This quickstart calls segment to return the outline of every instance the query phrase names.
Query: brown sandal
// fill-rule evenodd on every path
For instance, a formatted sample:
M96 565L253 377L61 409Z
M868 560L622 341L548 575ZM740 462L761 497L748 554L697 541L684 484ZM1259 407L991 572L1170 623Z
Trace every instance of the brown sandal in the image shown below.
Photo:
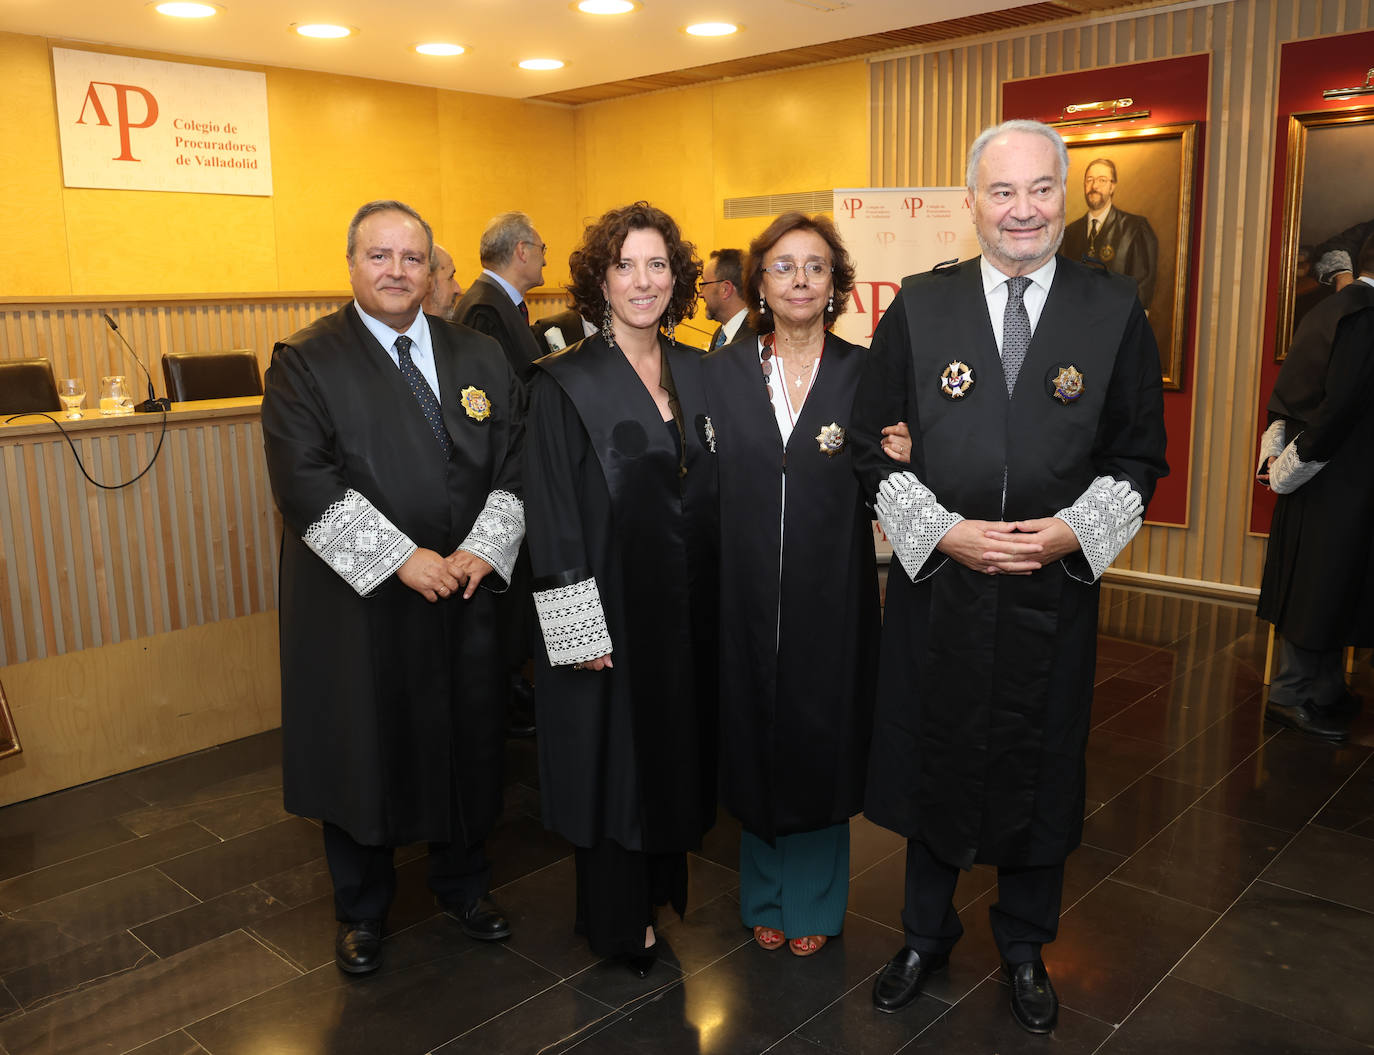
M753 927L754 940L760 947L768 951L773 951L781 947L787 940L782 932L766 926L758 925Z
M801 957L810 956L820 951L828 941L828 937L824 935L812 935L789 940L790 951L795 955Z

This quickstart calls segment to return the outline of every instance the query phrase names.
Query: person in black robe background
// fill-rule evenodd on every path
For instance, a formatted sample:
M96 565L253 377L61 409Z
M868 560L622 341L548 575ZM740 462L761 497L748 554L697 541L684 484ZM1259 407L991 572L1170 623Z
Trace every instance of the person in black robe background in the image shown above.
M712 432L703 390L699 352L672 341L673 323L691 314L700 264L672 218L645 202L611 210L588 228L570 259L573 304L584 317L603 320L602 332L539 360L532 385L524 468L535 603L543 640L536 657L541 802L544 824L576 845L577 925L597 955L623 958L642 976L657 956L652 911L665 902L684 912L687 883L686 851L696 847L715 819L717 501Z
M708 395L717 443L721 520L721 599L720 612L722 791L725 806L741 820L740 883L741 918L762 948L777 949L786 941L794 955L811 955L842 930L849 880L849 818L862 809L875 691L880 614L871 519L847 443L854 394L866 350L827 332L847 305L854 281L854 268L830 220L792 212L779 216L752 242L741 278L751 336L726 345L705 359Z
M487 897L491 870L483 846L501 808L502 689L491 594L508 580L524 527L519 478L524 391L494 340L419 312L427 287L433 234L413 208L383 200L362 206L349 226L348 263L355 301L276 344L265 380L262 420L267 469L283 522L280 599L284 798L288 811L322 820L337 915L336 962L347 973L369 973L380 964L382 930L395 890L393 847L421 841L430 843L430 885L442 905L474 939L498 939L510 933L508 923Z
M1265 712L1268 718L1320 739L1343 743L1362 701L1348 690L1341 664L1343 646L1374 644L1374 471L1370 467L1374 457L1374 236L1369 237L1355 256L1360 278L1318 304L1300 321L1268 405L1270 423L1262 440L1258 479L1279 494L1272 521L1257 612L1282 634L1279 669L1271 681Z

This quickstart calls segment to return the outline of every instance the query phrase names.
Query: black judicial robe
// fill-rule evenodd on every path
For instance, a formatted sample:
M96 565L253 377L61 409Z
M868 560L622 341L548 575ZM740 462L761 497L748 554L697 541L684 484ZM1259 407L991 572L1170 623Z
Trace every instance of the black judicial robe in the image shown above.
M284 798L289 812L334 822L363 845L398 845L419 841L476 841L491 831L500 810L506 680L498 669L491 589L481 589L468 602L457 596L431 604L392 575L365 598L304 544L302 537L350 487L361 493L416 544L447 556L464 540L493 489L519 494L523 391L496 342L464 327L429 318L445 424L455 445L447 462L406 381L349 304L277 344L265 380L262 420L269 475L284 523L280 575L280 625ZM459 399L467 386L486 392L492 409L485 421L468 416Z
M722 792L725 805L749 831L767 840L841 823L862 809L876 681L880 615L871 519L853 464L849 442L833 457L822 452L816 436L832 422L849 432L855 391L866 350L828 333L819 370L785 449L761 375L757 338L731 343L703 361L718 453L721 527L720 663ZM785 473L786 520L782 523Z
M698 351L659 338L678 396L685 439L681 471L675 424L663 422L654 401L620 350L596 335L540 360L532 383L524 470L527 529L536 592L595 577L612 643L613 668L597 672L550 665L541 637L536 649L536 699L542 812L545 826L584 848L609 838L634 851L675 852L694 848L715 819L717 515L715 464L707 438L707 416Z
M1272 622L1285 638L1305 649L1325 650L1374 644L1374 467L1374 288L1358 280L1320 303L1302 319L1276 382L1269 406L1270 418L1284 417L1288 441L1296 439L1301 460L1328 462L1317 475L1292 493L1278 496L1273 515L1258 608L1260 617Z
M522 382L528 383L534 369L533 362L547 351L542 341L538 340L506 291L483 272L477 276L455 306L454 317L457 322L494 338L499 343ZM580 328L573 339L580 339Z
M1099 589L1092 579L1081 553L1025 576L991 576L969 570L936 550L913 582L896 559L891 562L886 596L877 706L865 814L876 823L925 842L939 859L966 868L977 862L1009 867L1060 863L1081 839L1084 807L1084 757L1092 698ZM1098 475L1129 481L1147 504L1157 479L1167 472L1158 351L1132 280L1059 258L1051 290L1009 400L976 259L908 280L879 324L855 404L856 463L871 497L894 467L878 445L882 425L906 419L914 436L910 468L946 509L972 519L1012 521L1050 516L1075 502ZM941 373L955 359L972 367L975 387L959 401L942 395ZM1048 380L1069 364L1083 373L1084 393L1067 406L1053 398Z

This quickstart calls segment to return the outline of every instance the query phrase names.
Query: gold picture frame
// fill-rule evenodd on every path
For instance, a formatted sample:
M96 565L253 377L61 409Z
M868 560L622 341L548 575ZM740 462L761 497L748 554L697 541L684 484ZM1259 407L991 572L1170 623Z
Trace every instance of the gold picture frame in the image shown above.
M4 690L3 683L0 683L0 758L4 758L14 755L19 754L22 750Z
M1102 207L1091 205L1085 175L1094 162L1108 161L1113 168L1094 167L1094 178L1113 171L1110 203L1135 230L1135 248L1118 253L1115 246L1096 247L1095 256L1110 269L1135 276L1159 348L1164 388L1182 390L1193 272L1195 230L1193 224L1199 122L1178 123L1087 132L1062 132L1070 158L1064 254L1074 258L1083 258L1089 213ZM1152 233L1158 247L1151 263L1143 247ZM1115 229L1109 217L1102 231Z
M1332 286L1319 283L1312 271L1318 259L1314 253L1325 241L1374 218L1374 192L1349 166L1366 164L1366 159L1374 156L1374 105L1351 110L1292 113L1288 119L1287 154L1284 175L1280 258L1274 356L1276 363L1284 361L1296 326L1306 312L1335 290Z

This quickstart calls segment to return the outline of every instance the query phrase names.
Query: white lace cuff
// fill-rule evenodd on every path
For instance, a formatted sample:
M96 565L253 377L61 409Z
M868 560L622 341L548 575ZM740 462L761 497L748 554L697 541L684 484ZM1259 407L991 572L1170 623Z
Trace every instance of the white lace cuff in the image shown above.
M1297 436L1277 457L1270 471L1270 487L1275 493L1282 494L1292 493L1315 476L1328 463L1317 461L1302 462L1297 453L1296 448Z
M1313 273L1319 281L1325 284L1332 284L1336 275L1343 272L1353 272L1352 260L1349 252L1342 250L1333 250L1325 253L1316 261L1312 268Z
M936 499L933 493L910 471L891 473L881 484L875 503L875 509L880 524L907 575L914 581L938 543L952 526L965 518L945 509Z
M567 343L563 336L560 328L555 326L550 326L544 333L544 339L551 352L557 352L567 347Z
M350 488L341 499L331 504L306 531L302 541L362 596L368 596L416 551L417 546L397 528L362 494Z
M525 529L523 501L510 492L498 490L490 493L483 508L466 537L458 548L475 555L487 562L507 585L510 581L512 572Z
M1129 482L1116 480L1108 475L1097 478L1072 506L1060 510L1054 515L1065 521L1074 533L1096 581L1138 531L1142 523L1143 501Z
M612 652L612 645L595 578L589 577L576 583L533 592L536 611L551 665L568 665L594 659Z
M1282 418L1276 418L1269 426L1261 437L1257 470L1257 474L1264 473L1267 460L1271 457L1277 457L1283 450L1286 444L1286 421Z

